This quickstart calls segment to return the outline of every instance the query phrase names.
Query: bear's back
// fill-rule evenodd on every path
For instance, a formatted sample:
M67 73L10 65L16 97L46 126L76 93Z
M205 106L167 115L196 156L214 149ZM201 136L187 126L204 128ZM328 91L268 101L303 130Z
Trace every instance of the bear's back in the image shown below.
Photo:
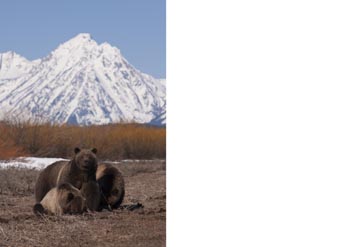
M35 187L35 197L37 202L40 202L44 197L49 190L53 188L57 185L57 179L64 165L68 164L68 161L57 161L50 165L45 168L40 174L37 180Z

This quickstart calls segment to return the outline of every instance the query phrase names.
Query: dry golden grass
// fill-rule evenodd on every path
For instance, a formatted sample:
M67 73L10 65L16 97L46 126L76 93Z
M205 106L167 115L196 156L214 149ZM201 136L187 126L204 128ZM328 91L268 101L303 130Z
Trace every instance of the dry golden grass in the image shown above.
M19 195L23 196L28 195L34 195L34 189L36 180L39 174L39 171L35 169L31 169L12 167L4 169L0 169L0 194L5 195Z
M0 159L4 159L14 157L21 155L31 155L41 157L70 157L73 149L77 146L85 148L96 147L98 151L99 158L104 159L116 160L125 159L164 159L166 155L166 129L136 124L116 124L97 126L90 126L54 125L46 123L40 123L12 121L5 121L0 123Z

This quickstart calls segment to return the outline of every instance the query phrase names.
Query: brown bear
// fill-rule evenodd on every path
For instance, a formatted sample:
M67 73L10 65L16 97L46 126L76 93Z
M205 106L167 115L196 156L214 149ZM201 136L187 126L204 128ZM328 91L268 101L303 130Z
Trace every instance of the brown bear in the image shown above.
M125 186L123 176L117 168L110 164L102 163L97 166L96 178L100 188L101 192L101 196L100 209L106 208L110 210L114 208L118 208L121 204L124 198L125 192Z
M95 181L92 180L84 183L83 184L81 190L80 190L82 194L86 200L87 208L91 210L91 211L95 211L100 210L100 191L99 184Z
M45 196L40 203L35 204L33 210L36 215L43 214L52 214L56 215L69 214L76 214L83 213L86 209L86 204L85 199L80 191L69 183L62 183L56 187L52 188Z
M36 202L40 202L44 197L48 191L60 184L65 183L69 183L76 188L80 190L83 184L92 181L96 183L95 187L98 186L96 182L97 159L96 155L97 151L96 148L90 149L92 150L75 148L74 150L75 154L71 161L59 161L52 164L47 167L40 173L35 186L35 196ZM88 190L96 193L88 195L88 199L99 198L100 196L99 189ZM89 205L94 205L94 202L86 202ZM92 210L97 210L93 208L89 208ZM87 187L91 187L91 183L90 185ZM86 191L84 188L84 194Z

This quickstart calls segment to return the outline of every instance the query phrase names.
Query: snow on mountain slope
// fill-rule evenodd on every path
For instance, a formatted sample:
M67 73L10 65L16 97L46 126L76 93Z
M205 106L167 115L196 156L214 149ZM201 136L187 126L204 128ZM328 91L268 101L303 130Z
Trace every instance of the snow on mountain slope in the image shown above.
M166 124L166 111L164 111L149 122L150 125L161 126L165 126Z
M17 78L26 73L31 69L34 65L39 63L39 59L32 62L19 55L14 52L10 51L5 53L0 54L0 80L8 80Z
M57 123L67 123L83 125L96 124L104 124L123 121L130 121L142 123L148 123L165 111L166 101L166 89L165 80L154 78L137 70L121 55L120 50L106 43L98 44L93 40L89 34L81 34L62 44L45 58L31 62L17 55L12 60L6 57L5 64L11 64L0 68L0 108L11 114L19 115L23 119L42 119ZM22 66L17 67L18 63Z

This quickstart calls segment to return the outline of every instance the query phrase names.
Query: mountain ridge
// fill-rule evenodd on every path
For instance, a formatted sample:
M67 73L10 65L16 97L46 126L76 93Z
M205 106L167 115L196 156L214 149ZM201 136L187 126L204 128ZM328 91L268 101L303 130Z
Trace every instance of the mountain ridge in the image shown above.
M46 57L31 61L15 53L11 56L6 53L0 53L0 65L4 64L0 69L0 109L4 109L5 114L20 115L24 118L48 118L44 120L56 123L68 123L81 125L104 124L119 122L128 122L149 123L166 111L166 84L165 79L157 79L138 70L129 63L122 55L119 49L105 42L98 44L88 33L82 33L61 44ZM2 62L4 56L6 61Z

